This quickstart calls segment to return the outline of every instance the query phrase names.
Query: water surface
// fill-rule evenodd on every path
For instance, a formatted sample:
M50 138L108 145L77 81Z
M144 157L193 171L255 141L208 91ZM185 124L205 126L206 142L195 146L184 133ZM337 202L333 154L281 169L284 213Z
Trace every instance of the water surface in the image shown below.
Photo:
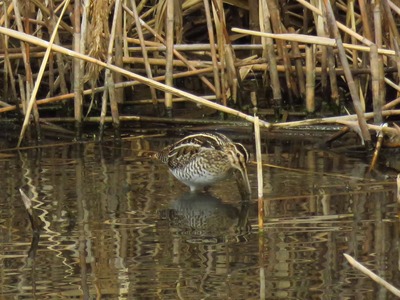
M159 149L172 139L164 137L126 140L121 146L102 146L95 144L67 145L5 153L0 156L0 179L3 192L0 197L0 299L314 299L396 299L390 293L350 266L342 255L348 253L394 285L400 288L399 255L399 226L397 217L395 171L381 167L372 175L367 175L368 159L322 150L315 143L300 139L273 139L263 146L264 161L282 168L264 167L265 229L260 235L257 226L257 200L242 202L234 181L229 180L219 183L207 193L195 195L171 176L165 166L149 157L148 152ZM21 187L35 202L36 212L45 224L36 246L30 251L33 233L19 193ZM249 166L253 195L257 194L255 165Z

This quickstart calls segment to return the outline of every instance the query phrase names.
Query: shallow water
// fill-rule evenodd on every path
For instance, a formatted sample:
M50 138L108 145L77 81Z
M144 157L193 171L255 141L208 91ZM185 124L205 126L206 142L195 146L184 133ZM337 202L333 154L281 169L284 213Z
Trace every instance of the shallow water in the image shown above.
M255 299L396 299L393 295L350 266L342 254L348 253L394 285L400 287L399 256L400 252L394 171L387 179L388 169L378 169L378 175L367 176L368 160L318 149L314 143L301 139L273 140L263 147L264 161L284 168L264 167L265 227L261 235L257 228L257 200L242 203L235 183L227 180L213 187L208 194L193 195L170 175L164 165L147 157L148 150L158 150L170 140L166 138L125 140L121 146L101 146L93 144L54 147L6 153L0 157L2 192L0 199L0 299ZM30 251L33 233L19 193L21 187L35 202L36 212L45 224L37 243ZM255 165L249 166L253 195L257 194Z

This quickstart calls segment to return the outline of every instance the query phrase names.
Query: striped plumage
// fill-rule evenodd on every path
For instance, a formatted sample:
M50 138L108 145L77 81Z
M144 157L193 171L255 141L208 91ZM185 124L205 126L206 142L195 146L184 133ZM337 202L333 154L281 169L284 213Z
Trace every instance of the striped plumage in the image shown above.
M245 192L250 196L250 186L247 173L246 162L250 158L244 146L239 143L235 143L223 134L217 133L201 133L188 136L163 149L155 156L168 166L173 175L179 180L190 187L191 191L197 191L209 186L215 182L222 180L229 176L232 171L237 170L241 176L237 177L239 189L245 189L240 193Z

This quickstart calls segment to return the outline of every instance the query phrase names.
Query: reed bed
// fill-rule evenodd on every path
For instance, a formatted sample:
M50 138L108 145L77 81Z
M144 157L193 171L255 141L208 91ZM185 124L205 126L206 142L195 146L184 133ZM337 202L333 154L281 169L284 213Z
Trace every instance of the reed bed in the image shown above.
M305 124L338 123L350 112L355 114L355 123L345 125L357 130L367 145L371 143L371 131L390 117L397 114L400 69L399 48L400 37L397 27L400 16L400 6L390 0L384 0L371 3L364 1L310 1L300 0L283 3L275 0L264 0L244 2L212 0L161 1L107 0L48 0L7 0L1 1L0 24L1 41L0 48L2 91L0 101L1 118L21 121L20 146L27 131L36 132L36 137L40 139L42 122L59 122L69 127L73 118L76 138L81 138L83 125L88 122L98 122L101 138L107 122L111 122L117 136L122 122L135 122L144 111L155 120L169 119L168 123L186 118L189 124L193 117L180 115L175 107L200 110L194 103L229 116L254 122L254 112L260 119L260 127L272 129ZM311 119L297 122L300 114ZM150 113L144 106L151 106Z

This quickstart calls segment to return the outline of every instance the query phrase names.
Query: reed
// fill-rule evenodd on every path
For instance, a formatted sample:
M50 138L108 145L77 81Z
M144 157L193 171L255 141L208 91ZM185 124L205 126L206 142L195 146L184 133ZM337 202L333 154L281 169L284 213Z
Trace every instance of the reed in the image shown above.
M261 151L261 144L260 129L259 118L255 116L254 125L254 129L255 141L256 151L257 173L257 184L258 206L258 226L259 232L264 232L264 199L263 190L264 186L263 181L263 165Z
M175 6L173 0L166 0L166 7L167 5L166 14L166 62L165 71L166 77L165 84L168 86L173 86L173 58L174 36L174 10ZM165 95L165 105L168 115L172 117L172 99L173 95L167 92Z
M282 101L281 86L279 78L276 57L274 46L273 39L267 36L268 34L272 32L270 16L268 6L266 0L260 0L260 26L261 32L267 34L261 39L263 47L262 57L268 61L268 65L269 77L270 78L273 98L273 108L275 112L275 118L278 119L279 118L280 110L282 105ZM268 87L268 78L266 72L263 72L263 84Z
M392 293L398 297L400 297L400 290L391 284L389 283L381 277L377 275L366 267L364 266L348 254L343 254L349 263L354 267L369 277L373 280L387 289Z

